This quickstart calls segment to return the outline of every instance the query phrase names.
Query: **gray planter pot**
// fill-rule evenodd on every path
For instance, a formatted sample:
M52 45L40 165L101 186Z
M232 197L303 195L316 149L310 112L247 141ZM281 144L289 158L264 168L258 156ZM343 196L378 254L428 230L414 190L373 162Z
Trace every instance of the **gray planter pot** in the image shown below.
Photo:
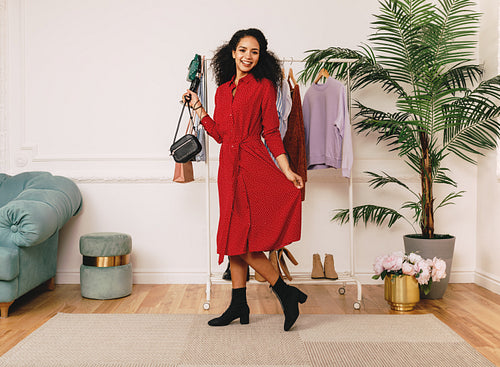
M410 253L412 252L416 253L424 258L429 258L438 257L446 262L446 277L439 282L433 282L431 286L431 291L426 295L421 292L421 298L428 299L438 299L442 298L447 288L451 270L455 243L455 237L451 236L447 238L427 239L415 237L408 235L404 235L404 242L405 252Z

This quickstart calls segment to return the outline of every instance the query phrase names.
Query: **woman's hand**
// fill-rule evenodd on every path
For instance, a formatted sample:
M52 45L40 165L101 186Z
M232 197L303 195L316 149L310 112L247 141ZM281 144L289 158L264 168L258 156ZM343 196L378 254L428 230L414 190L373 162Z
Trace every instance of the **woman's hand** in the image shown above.
M288 180L292 182L297 189L302 189L303 187L304 186L302 177L299 175L290 170L286 172L284 172L284 173Z
M201 103L197 94L194 92L190 90L187 90L186 93L183 94L183 101L189 101L189 106L194 109L194 108L198 107Z
M301 189L305 186L304 185L302 177L291 170L289 164L286 154L282 154L278 156L277 155L276 159L281 170L288 180L292 182L297 189Z
M204 118L207 114L200 101L198 95L194 92L190 90L187 90L183 95L183 101L189 101L189 106L193 109L200 119L200 120Z

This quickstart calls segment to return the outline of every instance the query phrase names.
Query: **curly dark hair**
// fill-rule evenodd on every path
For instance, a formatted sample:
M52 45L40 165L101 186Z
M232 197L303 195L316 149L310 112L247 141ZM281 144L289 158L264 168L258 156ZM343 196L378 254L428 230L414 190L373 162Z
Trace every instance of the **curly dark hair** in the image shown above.
M217 85L219 86L232 79L236 72L236 66L231 51L235 51L238 44L241 39L248 36L254 37L259 44L260 51L258 63L252 68L251 72L257 80L264 78L269 79L277 89L280 84L282 79L282 73L279 60L274 53L267 49L268 42L264 35L259 29L252 28L237 31L232 37L230 41L224 44L217 49L211 62L211 66L214 72Z

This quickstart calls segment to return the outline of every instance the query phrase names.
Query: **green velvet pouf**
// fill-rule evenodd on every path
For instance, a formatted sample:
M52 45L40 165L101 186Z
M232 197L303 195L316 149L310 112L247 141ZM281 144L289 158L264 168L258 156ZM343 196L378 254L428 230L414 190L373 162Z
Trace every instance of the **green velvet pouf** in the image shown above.
M131 238L128 234L113 232L100 232L83 235L80 239L80 252L83 256L83 263L80 269L80 275L81 293L83 297L94 299L111 299L124 297L130 295L132 291L132 266L129 262L129 258L132 248L132 243Z

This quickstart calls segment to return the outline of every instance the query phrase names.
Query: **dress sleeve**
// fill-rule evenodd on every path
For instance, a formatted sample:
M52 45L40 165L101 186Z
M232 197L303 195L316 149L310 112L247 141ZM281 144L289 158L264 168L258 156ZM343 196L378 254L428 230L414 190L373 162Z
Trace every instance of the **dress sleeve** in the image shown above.
M215 121L207 114L201 121L201 123L209 135L217 141L218 143L222 143L223 140L217 129L217 127Z
M274 157L278 157L280 155L285 153L285 151L279 130L279 120L276 105L276 91L271 82L267 79L262 79L263 89L263 96L261 108L262 110L262 120L263 130L262 134L266 142L266 143Z
M209 135L216 140L217 143L222 143L223 139L217 128L217 125L215 121L217 120L217 99L219 91L217 88L215 99L214 119L213 120L208 114L200 121L203 126Z

